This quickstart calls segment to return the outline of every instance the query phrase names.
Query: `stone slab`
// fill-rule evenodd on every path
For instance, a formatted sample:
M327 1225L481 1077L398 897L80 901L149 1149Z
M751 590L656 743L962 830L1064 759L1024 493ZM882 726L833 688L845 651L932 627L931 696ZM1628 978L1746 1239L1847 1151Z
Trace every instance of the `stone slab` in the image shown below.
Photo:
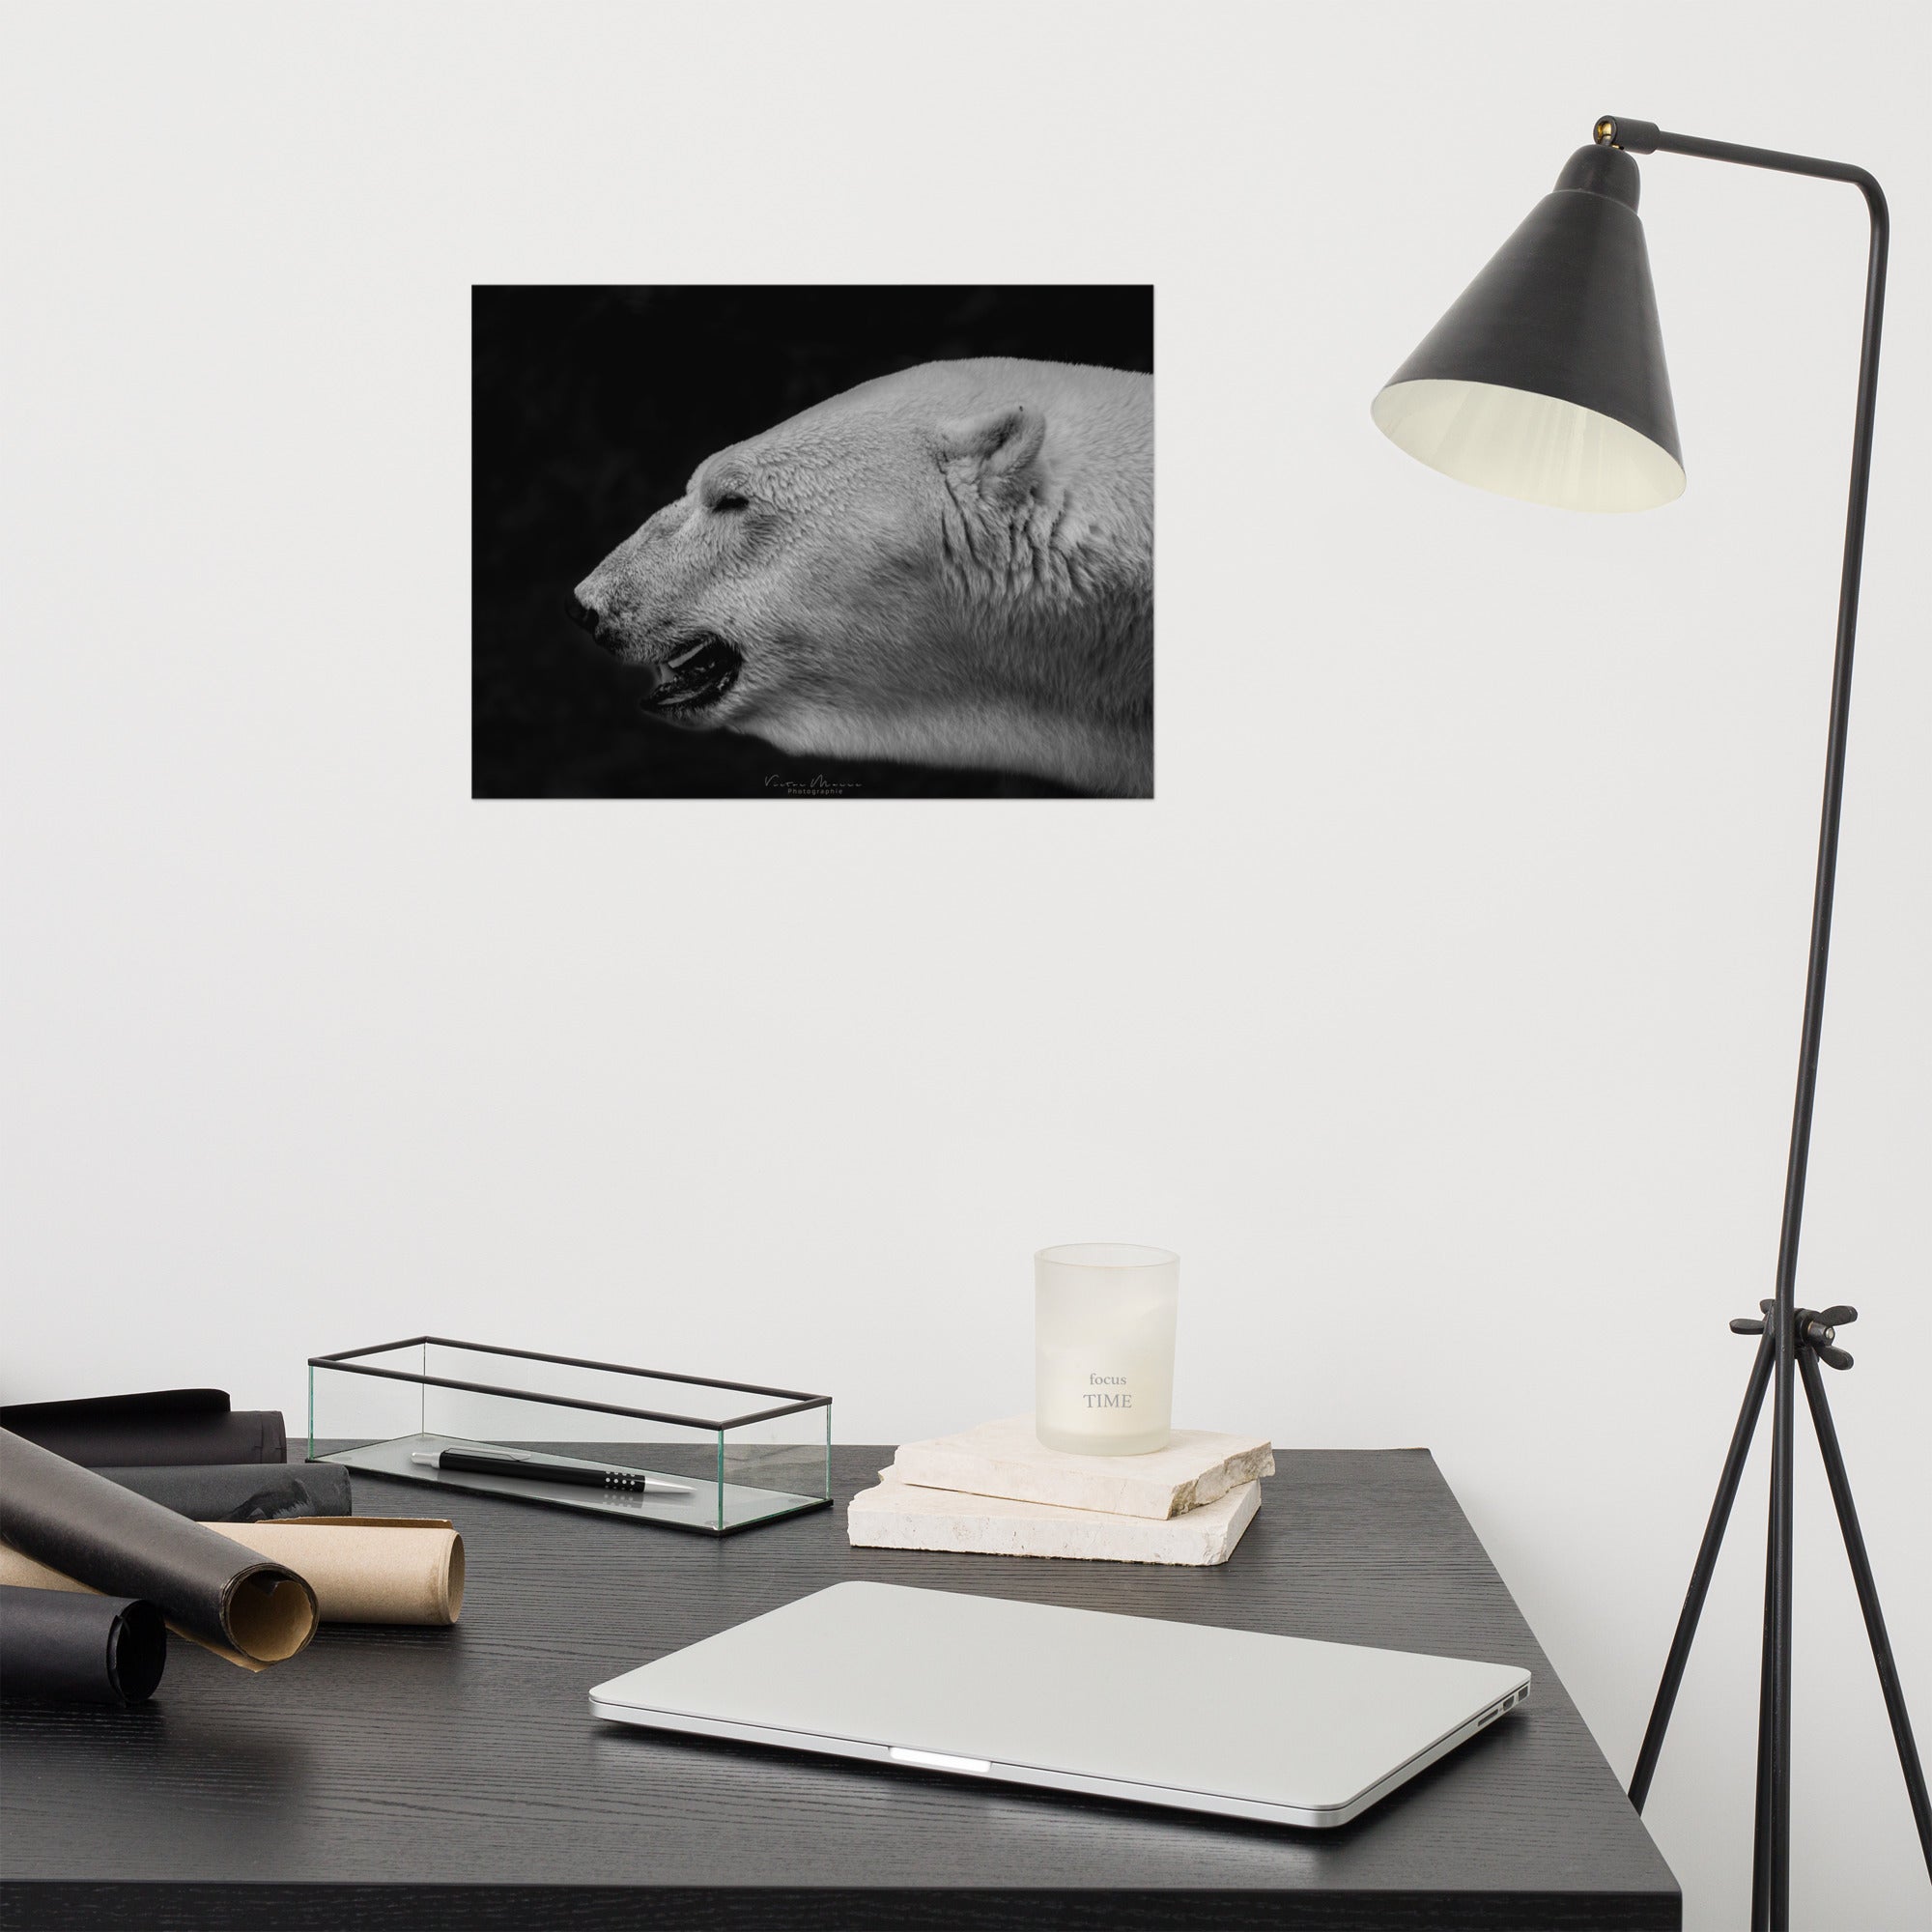
M925 1488L903 1482L895 1467L883 1470L879 1487L857 1493L847 1509L848 1541L857 1547L1199 1566L1225 1564L1260 1507L1260 1482L1247 1482L1211 1502L1178 1517L1156 1520Z
M1271 1444L1264 1437L1201 1431L1175 1431L1167 1449L1137 1456L1078 1455L1051 1450L1037 1441L1030 1414L986 1423L957 1434L906 1444L897 1449L894 1468L903 1481L928 1488L1149 1519L1165 1519L1200 1508L1274 1470Z

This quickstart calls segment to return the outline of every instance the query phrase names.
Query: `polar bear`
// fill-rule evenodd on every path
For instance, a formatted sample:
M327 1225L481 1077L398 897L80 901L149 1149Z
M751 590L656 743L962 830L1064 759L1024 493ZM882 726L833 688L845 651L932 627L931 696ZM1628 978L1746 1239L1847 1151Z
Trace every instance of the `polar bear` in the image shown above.
M789 753L996 768L1039 775L1094 794L1152 796L1152 378L1083 365L990 358L929 363L864 384L703 461L679 500L659 511L576 587L579 619L622 662L649 671L645 707L678 725L751 731Z

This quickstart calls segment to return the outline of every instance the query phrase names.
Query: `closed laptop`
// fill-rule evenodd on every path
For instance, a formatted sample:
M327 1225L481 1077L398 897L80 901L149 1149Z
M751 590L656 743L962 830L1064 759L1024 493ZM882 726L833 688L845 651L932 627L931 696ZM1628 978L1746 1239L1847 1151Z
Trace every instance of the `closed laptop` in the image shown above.
M857 1580L823 1589L594 1688L591 1715L614 1721L1296 1826L1329 1828L1346 1822L1528 1697L1530 1673L1517 1666Z

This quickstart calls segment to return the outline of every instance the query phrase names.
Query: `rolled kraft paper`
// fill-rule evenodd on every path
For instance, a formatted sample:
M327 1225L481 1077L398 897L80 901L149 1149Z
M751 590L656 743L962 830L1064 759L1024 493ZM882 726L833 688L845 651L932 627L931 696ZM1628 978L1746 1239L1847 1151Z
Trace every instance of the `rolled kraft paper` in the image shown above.
M458 1620L466 1582L463 1541L447 1520L349 1518L210 1524L215 1532L295 1571L313 1587L323 1623L452 1625Z
M0 1537L14 1552L82 1587L112 1597L143 1598L156 1604L172 1628L247 1668L256 1669L296 1655L310 1641L318 1622L314 1592L298 1574L244 1551L215 1532L5 1430L0 1430ZM0 1573L0 1581L60 1587L34 1577Z
M160 1611L149 1602L42 1588L0 1586L0 1697L128 1705L149 1699L164 1673L168 1634Z
M284 1418L278 1411L233 1411L227 1392L212 1389L181 1389L14 1406L0 1409L0 1427L87 1466L285 1463L288 1450Z
M464 1592L465 1555L461 1538L447 1520L349 1518L205 1525L213 1532L270 1558L300 1577L314 1592L322 1623L452 1625L458 1620ZM0 1543L0 1585L24 1584L46 1590L75 1590L87 1587Z
M337 1463L295 1463L279 1464L248 1463L99 1468L99 1474L181 1515L204 1522L349 1516L353 1510L348 1468Z

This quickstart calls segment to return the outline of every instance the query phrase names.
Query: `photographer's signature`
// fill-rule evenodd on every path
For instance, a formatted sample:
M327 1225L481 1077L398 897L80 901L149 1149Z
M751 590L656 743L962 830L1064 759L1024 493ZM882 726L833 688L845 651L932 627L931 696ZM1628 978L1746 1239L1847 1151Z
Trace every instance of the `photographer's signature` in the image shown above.
M781 774L771 774L764 781L766 788L779 790L787 795L826 797L843 795L863 788L858 781L830 781L821 774L807 780L799 780Z

